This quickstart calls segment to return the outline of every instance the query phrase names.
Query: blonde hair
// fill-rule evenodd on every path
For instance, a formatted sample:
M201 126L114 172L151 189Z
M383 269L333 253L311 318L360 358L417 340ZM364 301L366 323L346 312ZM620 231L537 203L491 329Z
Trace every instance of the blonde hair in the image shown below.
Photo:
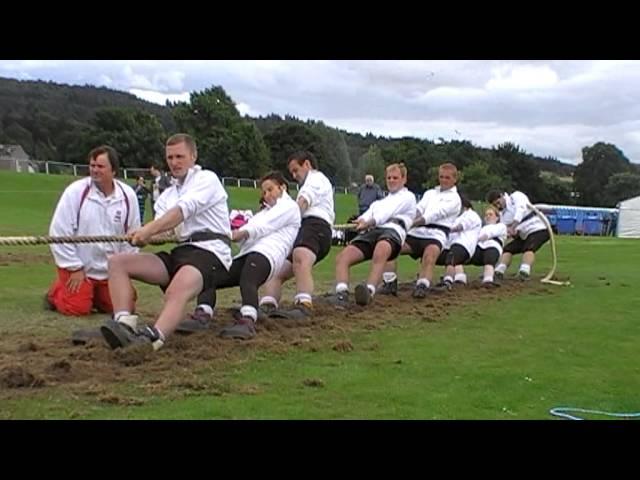
M400 163L393 163L388 165L385 169L385 173L386 173L391 170L395 169L399 170L403 178L407 178L407 169L404 163L402 162L398 162Z
M500 215L498 209L491 205L487 207L485 211L485 215L488 211L492 211L499 219Z
M453 173L453 174L457 179L458 174L458 170L456 166L452 163L444 163L439 166L439 170L448 170Z

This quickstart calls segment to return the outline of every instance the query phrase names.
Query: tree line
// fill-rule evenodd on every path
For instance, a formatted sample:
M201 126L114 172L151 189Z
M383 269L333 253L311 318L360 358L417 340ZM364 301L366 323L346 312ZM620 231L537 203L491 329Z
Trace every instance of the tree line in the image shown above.
M335 185L346 186L361 182L366 173L371 173L384 186L384 165L403 160L409 171L408 186L413 192L420 193L437 182L437 165L452 161L461 171L460 188L473 199L482 199L487 190L497 187L525 191L534 202L610 206L625 198L640 194L640 178L638 170L614 144L598 143L583 149L583 161L577 168L548 157L538 157L509 142L488 148L479 147L466 140L437 141L412 137L393 138L347 132L314 120L303 121L293 116L270 115L256 118L241 115L232 99L220 85L191 93L188 102L168 102L163 106L141 100L133 95L101 87L60 85L49 82L0 79L0 143L19 143L33 159L85 163L87 153L94 145L106 143L117 147L125 168L143 168L162 162L166 135L179 131L193 134L198 143L200 163L223 176L257 178L271 169L286 171L286 159L291 152L301 149L310 150L316 155L323 171Z

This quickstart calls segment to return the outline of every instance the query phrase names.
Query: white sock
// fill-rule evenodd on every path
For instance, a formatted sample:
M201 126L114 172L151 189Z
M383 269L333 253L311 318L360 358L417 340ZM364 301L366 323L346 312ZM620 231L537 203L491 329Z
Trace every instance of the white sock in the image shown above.
M396 280L397 278L397 274L393 272L384 272L383 275L383 281L386 283L390 283Z
M424 278L419 278L416 283L418 285L425 285L428 289L430 286L430 282L428 279Z
M158 334L160 340L164 343L166 340L166 338L164 334L159 328L155 327L154 327L156 331Z
M461 282L465 284L467 283L467 275L464 273L459 273L455 275L455 281L457 282Z
M443 282L448 283L453 283L454 279L450 275L446 275L443 279ZM457 275L456 276L457 278Z
M294 299L294 303L301 303L303 302L312 303L312 297L310 294L306 293L299 293L295 295Z
M497 267L495 269L496 272L499 272L503 274L506 272L507 266L507 265L503 263L499 263Z
M242 316L251 318L255 323L257 320L257 310L255 307L248 305L243 305L240 310L241 317Z
M519 270L527 274L530 274L531 268L531 266L527 264L521 264Z
M119 314L117 318L116 322L126 325L135 331L137 328L138 316L129 314L127 315L123 314Z
M124 316L128 316L132 314L130 312L125 310L126 311L119 311L114 313L113 317L116 322L118 321L119 317Z
M278 308L278 302L274 297L270 296L265 296L260 299L259 305L261 306L267 304L271 304Z
M336 293L348 292L348 286L346 283L342 282L338 283L337 282L335 289Z
M205 311L209 316L213 316L213 308L209 305L205 304L201 304L196 307L197 308L199 308Z
M161 330L156 327L154 327L156 332L158 333L158 339L152 343L153 350L156 351L160 349L164 344L166 340L166 338L164 334Z
M369 289L371 296L374 296L376 291L376 287L374 285L368 284L367 283L367 288Z
M493 283L493 279L494 279L493 275L486 275L488 276L484 276L482 280L483 283Z

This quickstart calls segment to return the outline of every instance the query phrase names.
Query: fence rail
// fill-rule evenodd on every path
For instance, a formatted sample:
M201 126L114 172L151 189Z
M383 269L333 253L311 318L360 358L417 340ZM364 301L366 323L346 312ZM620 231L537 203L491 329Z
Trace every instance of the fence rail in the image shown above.
M26 160L0 157L0 170L8 170L26 173L43 173L53 175L89 176L89 165L50 161ZM260 188L259 180L246 178L230 177L221 177L222 185L227 186L253 188L255 189ZM139 168L123 168L122 173L123 179L134 179L140 176L150 178L150 173L149 169ZM356 192L357 187L348 187L334 186L334 192L347 194ZM290 191L298 191L298 186L296 182L288 182Z

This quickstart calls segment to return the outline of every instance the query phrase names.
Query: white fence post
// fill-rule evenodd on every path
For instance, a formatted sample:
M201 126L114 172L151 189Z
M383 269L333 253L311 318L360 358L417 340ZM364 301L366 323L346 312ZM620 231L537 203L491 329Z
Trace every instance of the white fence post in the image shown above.
M76 164L73 164L73 175L76 176L77 176L77 168Z
M45 161L45 171L48 176L49 174L49 162L47 161Z

